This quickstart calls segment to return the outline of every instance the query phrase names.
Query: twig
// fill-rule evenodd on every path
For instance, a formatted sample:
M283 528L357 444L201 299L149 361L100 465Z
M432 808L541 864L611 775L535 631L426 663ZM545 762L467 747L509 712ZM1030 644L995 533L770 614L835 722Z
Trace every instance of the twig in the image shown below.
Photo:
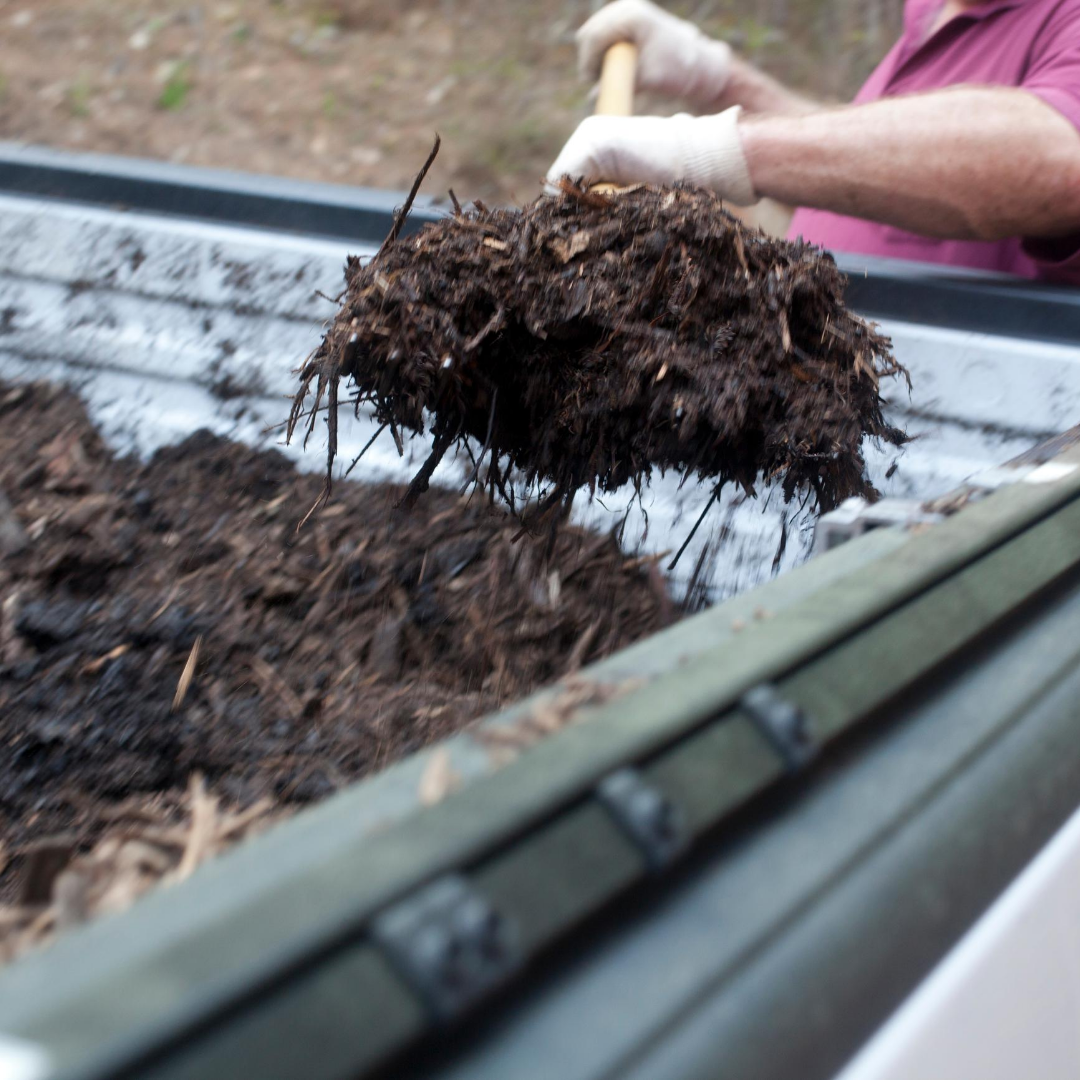
M441 137L436 133L433 146L426 161L415 179L412 187L403 205L395 214L393 224L388 235L375 256L376 260L390 247L395 243L403 227L420 187L439 151L441 144Z
M298 524L295 531L299 533L321 504L325 503L328 500L331 493L331 486L327 480L319 496L311 507Z
M275 811L276 805L270 797L264 797L244 810L227 817L218 829L218 838L223 841L228 840L237 835L245 832L262 818L270 815Z
M710 545L707 541L700 550L686 590L685 604L688 611L695 612L705 607L708 595L708 579L702 576L707 559L710 553Z
M498 461L491 460L489 467L489 473L493 478L497 488L504 501L509 507L511 516L517 518L514 490L511 483L508 488L498 466Z
M658 563L671 554L671 549L658 552L630 559L623 563L621 568L624 572L633 571L643 567Z
M404 449L401 437L392 419L389 423L391 432L399 458L404 457Z
M590 624L580 636L571 651L561 678L565 678L574 674L580 669L591 645L592 645L601 626L603 620L597 619Z
M291 436L288 429L293 422L292 416L290 419L277 423L268 425L262 428L262 434L268 435L286 428L286 443L290 442ZM346 399L345 403L354 405L354 410L358 415L360 405L374 400L374 397L357 394ZM310 416L311 412L328 411L330 406L326 403L310 411L301 407L299 410L295 411L295 417L297 421L302 420Z
M184 880L211 854L217 822L218 799L207 792L203 777L196 773L192 778L189 788L189 794L191 805L191 823L183 854L175 872L176 880Z
M329 381L328 394L328 400L329 408L327 416L328 439L326 483L326 496L329 497L333 483L332 468L337 455L338 431L338 412L339 404L338 397L339 381L337 377L331 377Z
M327 384L327 378L324 372L319 370L316 381L316 395L314 404L311 409L301 445L305 449L315 426L316 420ZM337 376L332 374L331 379L336 386ZM287 439L291 439L291 432Z
M109 662L122 656L132 649L130 643L126 643L118 646L101 656L86 663L81 670L83 674L94 674Z
M388 426L388 422L382 424L361 450L345 472L343 476L347 478L353 469L379 436Z
M492 395L492 401L489 415L489 419L485 441L477 458L472 472L462 487L460 492L462 496L477 478L480 467L489 448L492 436L496 404L499 388L495 388Z
M564 498L564 492L561 488L557 488L540 501L536 508L526 519L523 515L518 518L522 526L511 539L511 543L515 544L527 535L532 535L534 525L538 527L552 508Z
M782 560L786 550L788 533L788 518L786 512L782 512L780 526L780 536L777 550L774 557L771 568L772 575L776 575L779 571Z
M407 510L412 509L420 495L428 490L432 475L453 441L454 436L446 433L442 433L436 436L431 453L414 477L398 507Z
M577 183L568 176L564 176L555 184L563 194L577 200L588 207L599 209L607 209L613 205L613 198L609 195L594 191Z
M500 307L490 318L481 330L464 344L464 353L473 352L489 335L501 327L505 319L505 309Z
M701 524L719 495L723 485L718 485L714 490L708 502L697 520L673 559L667 568L668 572L672 571L689 545Z
M179 582L174 582L165 600L151 616L147 623L147 627L154 622L162 615L163 615L175 599L180 590L180 586Z

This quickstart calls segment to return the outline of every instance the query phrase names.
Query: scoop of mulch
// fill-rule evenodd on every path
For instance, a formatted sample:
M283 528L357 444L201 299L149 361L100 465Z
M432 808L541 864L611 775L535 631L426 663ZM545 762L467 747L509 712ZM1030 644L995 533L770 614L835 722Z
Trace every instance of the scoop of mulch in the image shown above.
M201 431L144 463L112 455L73 395L46 385L0 386L0 772L0 959L88 914L111 909L158 879L172 880L267 818L325 796L495 709L661 628L681 614L668 597L654 560L626 557L611 536L572 529L561 532L553 563L544 564L534 546L513 542L521 525L483 500L435 490L413 514L394 512L402 487L342 483L335 503L297 531L298 521L320 493L322 478L299 473L278 451L257 451ZM188 785L196 773L204 778L206 799Z
M900 446L906 436L883 419L879 379L905 373L891 355L889 342L843 305L844 278L829 255L805 244L782 241L742 226L707 190L639 187L606 196L564 181L560 195L543 197L522 209L489 209L478 203L404 239L391 237L372 261L348 260L344 300L321 345L302 367L289 430L311 430L322 408L328 406L330 466L336 453L336 411L345 396L354 407L369 406L400 446L402 432L431 435L432 452L412 483L407 503L425 489L434 467L454 444L481 448L472 477L517 508L521 483L553 510L581 488L608 493L629 483L640 491L656 469L701 479L714 491L731 481L751 495L761 479L780 482L786 500L804 490L822 511L853 495L875 497L860 448L867 435Z

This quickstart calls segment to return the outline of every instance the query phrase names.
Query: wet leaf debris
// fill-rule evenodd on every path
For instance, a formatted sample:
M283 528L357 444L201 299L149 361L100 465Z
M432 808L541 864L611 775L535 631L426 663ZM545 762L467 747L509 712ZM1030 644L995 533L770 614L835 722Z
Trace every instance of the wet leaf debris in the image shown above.
M844 306L844 277L829 255L808 245L775 239L743 226L711 193L689 187L638 187L603 195L564 180L560 194L542 197L521 209L490 209L478 202L408 237L390 238L373 260L348 259L344 300L322 343L302 367L288 432L309 434L325 411L329 428L329 466L334 466L338 405L371 408L390 439L410 433L428 438L432 448L405 501L415 502L440 459L455 445L466 446L476 462L472 478L516 510L526 494L553 511L580 490L610 492L630 483L640 492L656 470L702 481L716 491L729 482L752 494L763 480L779 482L787 501L798 495L824 512L851 495L874 497L861 449L864 436L901 446L906 435L885 421L879 380L907 374L892 356L889 341Z

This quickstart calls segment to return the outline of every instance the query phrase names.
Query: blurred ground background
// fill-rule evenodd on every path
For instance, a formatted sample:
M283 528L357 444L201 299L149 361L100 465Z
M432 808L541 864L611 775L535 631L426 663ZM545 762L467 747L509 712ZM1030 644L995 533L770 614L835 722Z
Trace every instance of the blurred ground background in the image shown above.
M576 80L572 32L600 3L595 0L241 0L233 2L167 3L145 0L0 0L0 138L66 147L397 189L407 187L425 157L436 129L443 135L443 151L424 190L435 197L452 185L462 199L525 200L537 194L539 179L586 109L587 89ZM902 0L693 0L665 5L733 45L790 84L834 100L850 97L898 33Z

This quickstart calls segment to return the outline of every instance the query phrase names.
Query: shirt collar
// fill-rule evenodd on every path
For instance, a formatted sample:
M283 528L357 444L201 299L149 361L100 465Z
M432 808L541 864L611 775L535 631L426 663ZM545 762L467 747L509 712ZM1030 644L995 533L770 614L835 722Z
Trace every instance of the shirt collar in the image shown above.
M956 17L965 18L977 21L983 19L999 12L1019 6L1025 0L984 0L986 1L970 8L966 9Z
M911 17L906 22L906 34L918 40L919 44L923 44L931 38L925 34L925 28L933 22L943 5L942 0L930 0L926 2L909 5L908 11ZM1026 0L987 0L961 12L954 18L971 22L981 21L999 12L1020 6Z

